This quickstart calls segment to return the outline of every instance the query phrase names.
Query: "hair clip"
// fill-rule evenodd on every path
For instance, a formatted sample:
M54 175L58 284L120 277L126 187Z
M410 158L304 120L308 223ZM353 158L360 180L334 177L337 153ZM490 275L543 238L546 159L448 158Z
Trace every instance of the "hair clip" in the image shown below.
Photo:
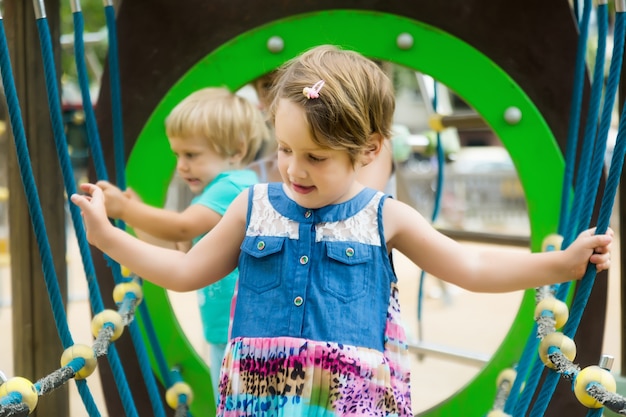
M326 81L321 80L317 82L311 87L305 87L303 90L303 94L309 99L314 99L319 98L319 92L324 85Z

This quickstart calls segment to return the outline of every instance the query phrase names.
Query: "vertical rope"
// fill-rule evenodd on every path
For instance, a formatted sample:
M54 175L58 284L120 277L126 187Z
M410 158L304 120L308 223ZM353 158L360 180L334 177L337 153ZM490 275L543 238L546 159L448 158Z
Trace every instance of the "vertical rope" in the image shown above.
M103 154L94 110L90 93L90 86L89 79L85 62L84 43L84 22L82 13L79 11L73 12L74 34L74 54L82 101L82 108L85 115L85 121L87 128L87 136L94 159L103 160ZM99 179L108 180L107 171L103 165L95 165L96 174Z
M83 37L84 27L83 15L76 0L76 9L73 13L74 27L74 42L75 59L85 114L90 147L92 153L98 179L108 180L108 174L102 151L101 143L89 90L89 81L85 62ZM138 359L140 371L145 382L154 414L159 417L165 416L165 411L156 382L155 377L152 372L146 348L137 323L133 321L129 323L128 327ZM119 264L107 257L108 264L112 271L116 284L124 280L122 276ZM140 305L139 309L145 308L145 300ZM109 51L110 56L112 52L117 56L116 52ZM124 156L122 146L122 161ZM118 172L118 182L120 176Z
M576 184L576 190L571 214L569 203L569 191L575 158L576 140L578 133L578 117L582 92L582 83L585 65L585 54L588 32L588 25L591 8L590 2L586 0L580 25L580 33L578 45L573 99L570 111L570 128L568 134L566 169L562 193L560 230L564 237L564 248L588 225L592 210L586 208L594 201L601 172L608 128L608 123L605 129L601 128L596 138L598 116L604 84L604 67L606 48L606 39L608 31L608 8L606 4L598 5L598 46L594 70L594 76L579 169ZM537 388L543 368L542 363L534 353L534 363L520 400L515 407L515 416L520 416L525 413ZM558 375L554 370L548 370L548 375L534 407L539 410L545 409L553 390L544 387L556 382ZM615 88L611 87L605 94L603 120L610 121ZM557 298L564 300L569 292L570 282L558 285ZM538 346L538 339L529 340L527 347L532 346L535 353ZM590 156L595 142L594 158L592 163ZM620 62L621 58L612 62L612 68ZM590 164L594 168L588 177Z
M18 97L16 92L3 20L0 15L0 70L13 134L16 148L18 163L35 235L38 243L44 277L48 292L53 314L59 337L65 349L74 344L68 325L64 306L55 270L40 203L30 160ZM97 407L85 381L76 381L79 393L88 412L91 417L100 417Z
M123 124L121 98L121 92L118 57L117 30L116 25L115 12L111 0L105 0L108 4L104 7L108 32L109 51L108 56L112 106L113 132L115 147L116 182L117 186L123 190L126 189L125 166L125 144L123 130Z
M592 5L590 0L584 0L584 5L582 19L579 26L580 30L575 65L573 91L569 116L569 126L566 146L565 165L565 169L561 199L559 233L564 236L565 240L569 240L567 237L568 233L565 229L569 223L570 197L570 188L572 185L579 131L579 118L581 106L585 69L586 65L585 58L589 22Z
M610 64L600 124L598 132L598 138L604 138L604 141L599 141L594 152L590 174L590 189L596 189L599 185L600 180L605 160L606 146L606 140L610 128L616 95L620 79L624 50L624 45L626 34L626 12L617 10L615 16L615 22L613 34L613 45L612 56ZM583 218L591 217L595 198L586 198L584 202L582 213Z
M593 154L594 144L599 146L601 142L606 143L606 137L596 136L599 121L598 117L601 106L602 93L604 88L605 75L604 74L606 54L606 40L608 32L608 4L601 4L597 6L598 38L591 93L581 153L576 182L572 214L570 218L568 229L574 231L574 236L588 228L591 218L591 212L588 217L583 216L584 201L592 202L596 200L597 188L589 178L589 173ZM602 172L600 166L598 172Z
M608 228L617 188L621 175L626 147L626 109L623 109L620 119L617 138L605 189L601 203L598 221L596 228L596 234L604 234ZM570 310L570 316L562 332L570 338L574 338L594 284L596 275L596 270L594 265L590 263L587 268L586 272L579 285ZM535 406L531 413L531 417L542 416L547 406L548 399L555 390L559 375L553 371L547 377L537 399Z
M76 190L65 136L57 83L56 69L53 56L49 29L46 17L39 17L36 22L39 33L40 43L42 51L49 107L55 141L66 188L68 195L72 195ZM123 405L128 416L138 416L131 396L126 377L115 349L111 349L108 355ZM90 300L94 301L96 307L102 307L102 302L99 291L96 287L97 281L94 274L90 276L91 270L86 276L93 292L90 291ZM76 230L81 229L82 219L78 208L70 203L70 209ZM83 263L89 265L89 261L85 261L90 258L88 247L81 249ZM86 241L84 227L80 238Z

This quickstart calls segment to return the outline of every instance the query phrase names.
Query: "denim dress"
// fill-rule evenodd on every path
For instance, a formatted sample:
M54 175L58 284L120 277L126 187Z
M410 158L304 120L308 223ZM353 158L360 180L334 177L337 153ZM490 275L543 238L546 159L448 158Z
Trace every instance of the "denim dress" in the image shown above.
M250 190L246 235L241 245L238 286L232 311L231 334L220 374L217 416L411 416L409 360L405 334L401 324L397 284L385 242L382 221L382 207L388 195L366 188L347 202L318 209L305 209L286 196L280 183L254 185Z

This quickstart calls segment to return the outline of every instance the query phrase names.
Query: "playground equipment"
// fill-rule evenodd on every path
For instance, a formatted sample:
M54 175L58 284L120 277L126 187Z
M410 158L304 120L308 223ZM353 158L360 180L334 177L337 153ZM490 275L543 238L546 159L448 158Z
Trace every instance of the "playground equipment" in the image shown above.
M162 129L162 119L177 102L193 90L208 85L225 85L234 90L275 68L304 49L320 43L335 43L355 49L372 58L387 60L433 76L465 98L499 136L515 162L528 203L531 228L531 249L540 250L543 237L553 232L558 223L564 164L561 148L566 148L568 114L561 102L572 95L573 71L576 62L577 24L567 0L548 3L533 1L518 5L495 2L400 3L318 2L314 7L296 2L255 5L234 3L217 5L207 12L205 2L193 1L156 7L148 0L122 3L117 16L117 34L120 41L119 55L120 85L106 76L116 72L117 61L110 61L103 79L97 117L102 137L120 137L114 103L121 99L121 108L134 110L123 117L127 159L112 161L113 150L110 141L102 144L110 172L124 166L129 182L148 202L162 205L174 166ZM500 371L517 362L533 325L534 293L529 290L508 335L489 363L466 388L424 415L481 415L490 409L496 394L496 381ZM209 371L185 342L163 290L144 283L145 310L138 317L145 333L149 319L159 317L158 345L165 348L166 365L181 370L180 376L192 387L196 384L208 385ZM600 301L592 325L580 325L578 361L596 364L603 325L603 305L607 290L601 279L597 285ZM137 354L122 337L118 342L121 360L130 369L140 368ZM92 257L103 292L112 291L108 268L99 256ZM553 396L557 415L575 415L565 411L571 402L571 392ZM190 412L204 414L211 411L213 398L196 396ZM115 390L105 390L110 415L122 414ZM139 406L151 403L139 393L133 396ZM152 360L153 365L162 385L167 377ZM102 373L104 385L112 384L112 374ZM521 120L506 117L513 110L522 114ZM167 31L157 22L165 22L176 30ZM589 94L589 84L583 83L583 94ZM103 178L102 171L91 175ZM155 73L144 69L159 68Z

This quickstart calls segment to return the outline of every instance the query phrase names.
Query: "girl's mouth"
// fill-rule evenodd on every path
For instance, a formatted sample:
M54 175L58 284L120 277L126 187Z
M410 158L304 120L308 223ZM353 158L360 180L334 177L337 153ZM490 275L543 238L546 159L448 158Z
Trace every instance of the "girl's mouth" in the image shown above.
M313 191L316 188L313 186L304 186L293 183L292 184L292 189L296 192L300 194L307 194Z

